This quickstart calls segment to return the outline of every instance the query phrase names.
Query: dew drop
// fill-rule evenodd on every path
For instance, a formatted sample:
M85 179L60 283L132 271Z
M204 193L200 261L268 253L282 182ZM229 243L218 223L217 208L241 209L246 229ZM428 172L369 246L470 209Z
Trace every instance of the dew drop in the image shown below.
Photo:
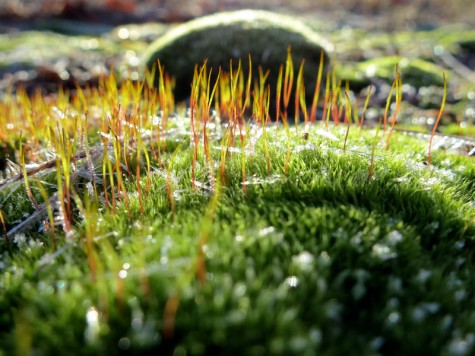
M294 264L296 264L299 269L304 270L311 270L314 260L314 256L310 253L306 251L304 251L299 254L295 256L291 257Z
M289 276L285 281L286 286L290 288L296 288L299 282L298 278L295 276Z
M400 320L400 314L397 312L391 312L388 317L388 322L391 324L395 324L399 322Z
M393 246L402 241L403 240L403 236L402 235L399 231L395 230L394 230L390 232L389 232L386 238L389 244Z
M391 248L383 244L378 243L373 246L372 251L372 255L380 259L381 260L385 261L392 258L396 257L397 255L393 250L392 252Z
M99 314L96 309L95 307L90 307L87 312L86 315L86 320L87 326L85 332L85 338L87 343L92 344L96 342L98 338L100 329L99 320Z
M129 38L130 34L129 30L127 28L123 27L124 28L120 28L118 32L118 35L120 39L124 40Z
M118 346L121 350L128 350L130 347L130 343L131 345L130 339L125 337L123 337L119 339Z
M274 232L275 232L275 227L271 226L269 227L264 228L260 230L259 231L259 236L265 236L270 234Z
M460 356L465 355L467 355L469 350L469 345L467 341L463 339L453 339L449 345L449 353L452 355Z

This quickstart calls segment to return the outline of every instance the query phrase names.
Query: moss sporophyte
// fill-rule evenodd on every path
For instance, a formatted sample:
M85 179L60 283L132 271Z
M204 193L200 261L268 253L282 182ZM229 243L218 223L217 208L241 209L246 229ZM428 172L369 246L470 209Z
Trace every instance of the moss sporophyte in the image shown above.
M54 354L65 349L75 354L164 352L197 354L222 353L291 354L335 353L472 354L475 346L475 272L473 268L475 229L475 166L472 157L462 154L459 147L473 145L473 140L430 133L399 132L397 124L404 76L394 67L394 83L378 125L363 125L364 117L371 107L372 88L361 108L333 68L329 68L321 51L312 86L306 87L305 61L294 64L289 49L270 86L267 69L253 65L252 57L230 63L229 72L203 63L194 68L187 108L175 102L172 79L159 62L141 81L117 81L114 75L101 78L98 86L65 90L51 96L29 95L21 89L6 95L0 103L1 156L3 179L0 183L1 252L0 271L0 346L5 352Z

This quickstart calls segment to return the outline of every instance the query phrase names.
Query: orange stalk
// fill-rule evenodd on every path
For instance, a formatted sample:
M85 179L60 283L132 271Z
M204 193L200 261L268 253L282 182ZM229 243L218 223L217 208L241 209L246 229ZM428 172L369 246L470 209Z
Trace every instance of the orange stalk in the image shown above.
M142 196L141 182L140 163L139 165L140 159L140 149L137 149L137 155L136 160L137 158L136 172L137 192L140 207L140 211L142 215L145 213Z
M287 50L287 57L285 66L284 81L283 95L284 111L284 117L287 122L288 107L292 90L294 73L293 62L291 56L291 47L289 46Z
M387 120L390 104L394 88L395 88L396 81L394 81L391 87L388 97L387 97L385 110L383 118L383 123L384 133L386 133L387 127Z
M359 127L360 131L361 131L364 121L366 112L370 99L372 92L373 86L372 82L371 84L365 102L362 115L360 121Z
M175 207L174 188L172 182L172 176L171 178L172 171L172 167L174 160L176 156L180 150L182 144L179 144L176 148L171 157L167 168L166 187L167 191L167 195L170 205L171 212L172 214L171 218L172 222L174 221L175 211Z
M195 66L194 74L191 93L190 104L190 124L194 146L193 144L192 174L192 188L195 189L195 170L196 162L198 158L198 153L199 145L198 136L195 125L197 120L196 119L196 115L199 111L199 103L200 87L203 75L206 70L206 60L198 73L198 65Z
M0 220L2 224L3 233L6 235L7 233L6 225L3 213L1 209L0 210Z
M302 91L304 91L303 82L303 70L305 62L304 58L300 64L299 71L297 77L297 81L296 83L294 104L295 106L295 117L294 115L296 128L299 120L300 96Z
M38 205L34 197L29 183L28 174L26 169L25 158L22 141L22 133L20 133L20 139L19 137L20 145L19 149L20 153L20 163L25 186L28 198L35 209L38 209Z
M54 221L53 208L50 202L50 200L46 191L42 184L38 181L35 181L36 185L39 189L43 198L44 202L45 205L46 203L46 207L49 219L49 234L50 234L53 247L53 250L56 250L56 246L55 231Z
M436 132L439 123L443 113L446 101L447 95L447 79L445 73L443 73L444 87L443 97L440 109L434 126L431 135L428 150L428 166L430 165L431 161L431 150L433 138Z
M395 111L393 117L391 121L391 129L390 129L386 143L386 150L390 149L389 148L389 143L393 133L395 124L397 120L397 116L400 108L402 97L402 84L400 76L398 72L398 67L396 67L396 81L395 79L396 86L395 84L396 90L396 106Z
M205 111L206 113L205 120L203 128L203 141L205 156L209 168L210 182L211 187L214 191L214 186L213 165L212 158L210 153L207 132L207 123L209 119L209 113L211 109L211 105L215 94L216 93L217 85L219 81L221 70L218 71L218 76L211 92L211 94L209 93L211 77L211 69L210 71L207 83L207 99Z
M311 107L310 122L313 123L316 121L316 112L319 98L321 82L323 72L324 54L323 48L320 53L320 60L315 89L312 103Z
M68 216L67 215L65 203L65 198L64 185L62 182L61 176L61 172L60 159L56 160L57 165L56 170L57 168L57 174L58 196L58 201L60 206L60 210L62 215L62 220L63 230L68 233L71 229Z
M233 128L231 127L235 124L234 122L230 122L225 131L221 142L221 153L220 172L220 176L221 182L225 183L225 166L227 154L229 146L229 142L231 139L232 132Z
M179 301L179 296L175 295L171 295L168 299L165 306L163 321L163 336L165 340L170 340L173 338L174 334L175 323L176 315L178 308L180 300Z
M218 177L216 184L216 188L214 192L210 202L206 210L205 215L201 223L198 244L197 248L196 275L199 282L203 285L206 281L206 262L205 247L208 243L211 232L212 227L214 226L213 221L214 223L217 208L219 200L221 183L220 179Z
M276 135L278 132L278 128L280 113L281 107L280 109L281 103L281 93L282 89L283 69L283 65L281 65L279 69L279 73L277 82L276 93Z
M264 145L266 158L267 168L269 173L271 172L270 155L269 155L267 139L266 123L268 118L269 113L270 95L270 87L268 84L265 92L264 95L264 108L265 114L264 112L263 123Z
M322 120L322 124L325 118L325 113L327 113L326 116L326 128L328 128L329 120L329 114L331 109L330 92L330 75L331 71L329 69L326 75L326 80L325 93L323 111Z
M244 102L241 113L241 117L243 117L246 109L249 106L250 102L250 96L251 92L250 91L252 80L252 63L251 56L250 53L248 58L249 60L249 68L247 81L246 88L246 93Z
M347 92L345 92L346 100L345 120L345 121L347 124L347 128L345 136L344 146L343 150L346 151L347 140L348 138L351 122L351 104L350 99Z

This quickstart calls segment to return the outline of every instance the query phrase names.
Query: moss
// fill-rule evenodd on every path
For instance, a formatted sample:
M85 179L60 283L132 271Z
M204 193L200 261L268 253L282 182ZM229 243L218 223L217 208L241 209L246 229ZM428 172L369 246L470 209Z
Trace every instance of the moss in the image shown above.
M168 30L170 26L165 24L159 23L151 23L139 24L131 24L123 25L116 27L109 32L108 36L115 41L120 42L124 41L141 42L151 42L164 34Z
M463 137L475 137L475 127L473 124L469 124L465 123L464 125L458 124L453 124L447 125L442 128L442 132L446 134L453 135L455 135Z
M444 69L434 64L424 60L415 58L409 58L397 56L391 56L379 58L371 59L346 66L338 72L342 76L343 80L360 81L370 80L372 78L379 78L391 83L394 81L395 66L399 64L399 69L403 82L415 87L430 86L442 86Z
M55 235L36 228L0 240L0 353L58 354L66 349L72 354L281 354L377 354L472 354L475 349L475 273L473 265L475 246L475 168L472 158L443 149L435 137L429 166L428 162L428 136L393 132L389 143L389 130L360 129L354 126L259 127L259 113L249 122L239 127L207 117L210 98L204 82L192 130L192 117L180 113L166 117L166 104L173 101L167 80L159 91L128 81L118 84L112 76L101 81L98 89L79 89L74 97L60 92L54 97L6 96L3 103L2 132L22 132L24 139L38 149L37 160L50 163L49 168L30 177L41 181L49 195L57 189L56 182L66 182L67 168L75 172L88 166L86 177L73 183L77 194L71 197L72 229L65 235L59 220ZM2 217L10 228L25 213L33 210L20 183L1 186ZM96 150L95 160L73 155L89 147L92 152L95 144L109 145L110 150ZM84 184L96 176L99 193L95 194ZM100 160L111 159L115 174ZM32 183L33 194L39 203L43 199ZM28 120L17 120L22 112L32 113ZM381 68L392 66L397 58L390 58ZM89 129L89 140L82 134ZM58 219L65 216L59 208Z
M468 29L459 29L457 32L445 34L440 40L440 44L449 50L456 53L463 49L471 52L475 51L475 31Z
M209 66L214 68L216 74L219 67L229 70L229 61L233 58L233 65L235 69L240 58L243 62L243 68L247 74L248 54L251 55L254 67L254 74L258 75L257 67L261 65L264 70L270 69L269 82L274 89L280 65L285 62L286 49L291 46L294 65L297 69L303 59L305 59L305 81L309 88L314 88L316 79L315 74L318 70L321 49L325 52L324 64L327 65L329 60L328 55L332 48L330 43L302 23L290 17L264 11L244 10L233 12L226 12L201 18L181 25L174 28L151 44L143 56L143 61L150 70L159 60L168 72L175 76L177 84L176 94L178 99L183 99L187 96L193 76L195 64L202 64L207 58Z
M247 158L246 192L242 185L240 153L227 157L226 176L214 209L209 191L191 188L190 165L193 155L188 142L178 147L172 162L175 209L172 213L167 194L167 174L157 166L141 212L137 196L132 196L129 205L121 203L117 214L101 213L95 229L94 254L85 250L85 230L79 226L75 240L60 238L57 252L52 252L47 237L35 234L17 238L17 250L7 249L3 240L0 304L3 310L1 347L11 350L23 346L19 340L31 339L31 352L55 353L68 345L69 352L85 354L159 351L164 353L185 352L193 354L226 353L274 353L278 354L345 353L357 348L363 353L388 353L450 352L474 327L474 276L472 263L475 237L473 184L475 173L471 159L435 150L431 169L424 165L427 142L395 132L389 150L377 147L374 176L368 181L369 155L375 132L350 130L348 151L342 149L345 131L335 127L331 131L339 141L329 141L313 126L305 142L296 130L291 131L289 170L283 175L288 149L285 130L268 136L272 171L268 172L265 157L263 136L255 142L254 153ZM204 154L200 149L196 174L200 183L209 184ZM178 303L172 338L168 327L167 307L175 299ZM205 283L197 281L199 248L202 243L205 260ZM95 258L97 269L94 279L87 261ZM214 161L218 163L222 153L216 148L211 153ZM180 134L166 143L171 148L182 138ZM162 160L169 163L172 150L168 149ZM129 192L137 188L132 180L128 185ZM467 353L475 346L468 341Z

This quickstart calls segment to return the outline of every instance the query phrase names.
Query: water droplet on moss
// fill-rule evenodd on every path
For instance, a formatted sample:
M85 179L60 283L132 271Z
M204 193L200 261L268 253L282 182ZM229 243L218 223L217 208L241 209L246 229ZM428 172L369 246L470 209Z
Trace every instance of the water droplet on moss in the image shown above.
M259 236L265 236L270 234L274 232L275 232L275 227L271 226L270 227L266 227L260 230L259 231Z
M234 288L234 295L236 298L240 298L244 296L246 294L247 288L245 284L241 283L237 283Z
M455 244L455 248L459 250L462 250L463 249L465 245L465 241L461 240L460 241L456 241Z
M402 282L401 278L393 276L390 276L388 282L388 290L395 294L400 293L402 289Z
M295 276L289 276L285 281L286 286L289 288L296 288L299 282L298 278Z
M371 341L370 346L373 350L378 350L383 346L384 342L384 338L382 337L377 337Z
M430 313L433 314L437 313L440 309L441 308L440 304L436 303L423 303L423 307Z
M383 261L396 257L397 255L389 246L379 243L378 243L373 246L372 251L372 255Z
M469 353L470 346L466 340L457 338L457 339L452 340L449 345L449 354L456 356L468 355Z
M295 353L303 353L303 352L306 348L308 344L306 339L302 337L298 336L296 336L291 339L289 343L290 349Z
M392 231L387 234L386 239L387 240L389 244L393 246L402 241L403 237L401 233L399 231L395 230Z
M178 346L174 349L173 356L186 356L187 352L185 348L182 346Z
M420 283L424 283L430 278L432 274L430 271L423 269L421 269L417 275L416 278Z
M363 282L359 282L353 287L352 291L352 295L355 300L359 300L363 297L366 292L366 288Z
M118 34L119 38L123 40L128 39L130 35L130 31L125 27L123 27L119 29Z
M87 343L92 344L96 342L98 338L100 329L99 320L99 314L96 309L95 307L90 307L87 312L86 315L86 320L87 326L85 332L85 338Z
M392 312L388 315L388 319L387 319L390 324L395 324L399 322L400 320L400 314L397 312Z
M26 243L26 236L23 234L22 233L14 235L13 242L20 248L24 247Z
M311 328L309 332L309 339L316 345L320 344L322 340L322 334L320 330L315 328Z
M59 281L56 283L56 287L59 289L64 289L66 285L67 284L63 281Z
M425 318L427 313L426 312L424 309L418 306L419 307L415 307L412 311L412 319L417 322L423 321Z
M300 255L292 256L292 261L299 269L307 271L312 269L314 260L314 256L310 253L306 251L304 251L299 254Z
M121 350L127 350L131 347L130 346L131 343L129 338L124 337L119 339L118 346Z
M465 298L467 294L465 290L463 289L456 291L454 296L456 301L459 302L460 302L465 299Z
M319 264L320 265L324 267L329 265L331 263L331 259L327 251L322 251L319 256L318 260Z

